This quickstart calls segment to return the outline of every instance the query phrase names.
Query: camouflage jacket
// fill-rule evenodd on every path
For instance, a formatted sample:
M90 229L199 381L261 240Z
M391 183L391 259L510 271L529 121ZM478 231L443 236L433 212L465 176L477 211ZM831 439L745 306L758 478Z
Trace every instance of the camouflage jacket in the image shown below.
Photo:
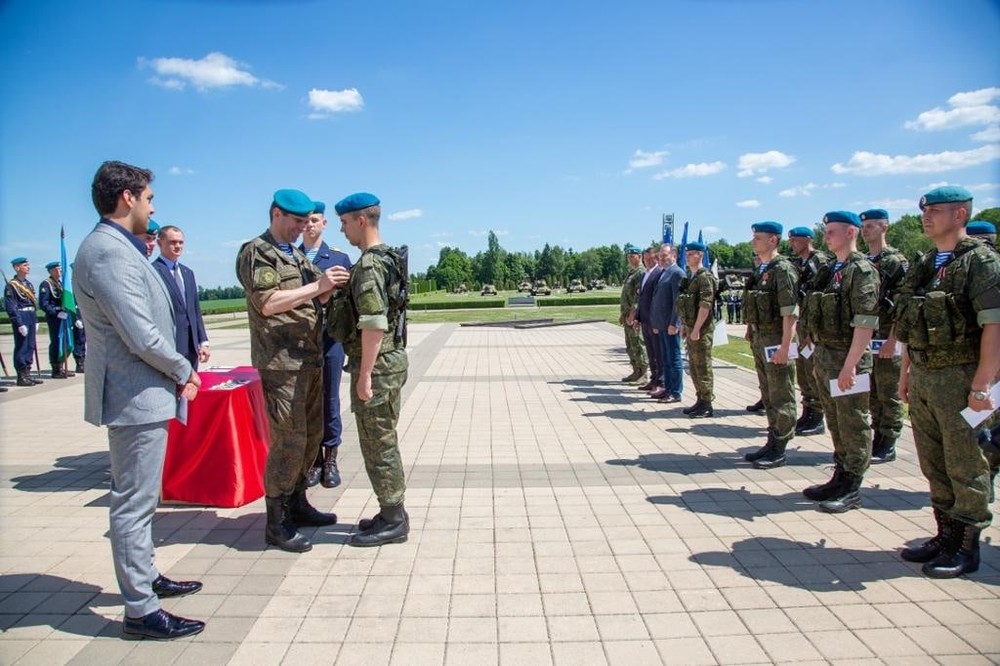
M853 340L854 328L859 327L874 329L878 328L878 308L879 274L860 252L852 252L836 271L836 261L822 270L816 280L814 291L810 292L807 307L808 327L817 343L826 347L843 350L849 348Z
M700 309L705 308L710 312L703 325L700 334L704 335L711 333L714 329L715 320L711 313L714 303L714 297L718 283L712 272L702 266L689 278L682 280L677 304L677 308L685 328L689 332L693 330Z
M743 320L751 325L754 332L766 334L780 334L783 330L783 316L798 316L798 271L786 257L778 255L768 263L764 272L755 271L746 282L743 297Z
M895 301L902 286L904 276L909 266L909 262L903 254L895 248L886 245L878 255L868 257L868 259L878 270L881 282L879 294L879 327L876 337L882 339L887 337L892 327L892 312Z
M388 247L384 243L367 248L352 268L349 286L357 330L375 329L383 331L382 343L372 372L373 376L396 374L408 369L407 351L394 339L394 329L400 314L395 306L401 286L393 271L392 259L386 251ZM345 343L349 372L356 373L360 367L362 351L362 336L358 334Z
M640 284L645 271L644 267L640 264L637 268L629 270L624 280L620 300L620 315L623 317L627 315L629 311L635 308L637 304Z
M285 312L269 316L262 315L262 307L276 291L295 289L315 281L322 273L293 245L291 257L280 249L269 230L260 236L244 244L239 251L235 270L247 297L247 309L250 328L252 365L258 369L291 371L322 367L321 318L316 300L304 303Z

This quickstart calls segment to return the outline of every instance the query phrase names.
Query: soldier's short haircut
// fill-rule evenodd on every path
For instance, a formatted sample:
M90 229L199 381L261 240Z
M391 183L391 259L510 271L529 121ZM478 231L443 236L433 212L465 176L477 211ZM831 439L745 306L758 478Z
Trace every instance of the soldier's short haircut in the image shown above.
M166 232L171 231L175 231L179 232L183 234L183 232L178 226L174 225L163 225L156 234L162 236Z
M119 199L123 192L127 190L137 197L154 180L153 171L118 161L106 161L99 167L92 184L92 200L98 213L103 216L109 215L115 212Z
M956 203L955 206L964 208L965 214L963 224L967 224L971 219L973 212L973 204L972 199L964 202Z
M381 205L375 205L360 210L349 213L347 215L359 216L363 215L371 225L377 227L379 223L381 215Z

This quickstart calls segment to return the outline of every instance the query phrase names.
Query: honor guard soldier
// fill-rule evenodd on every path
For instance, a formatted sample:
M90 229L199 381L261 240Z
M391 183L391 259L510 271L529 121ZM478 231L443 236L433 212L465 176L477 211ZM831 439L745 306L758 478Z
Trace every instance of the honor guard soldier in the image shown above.
M953 578L979 569L979 534L993 519L988 506L989 467L977 444L977 435L960 414L961 410L988 411L997 407L989 393L1000 369L1000 257L978 240L967 238L966 227L972 212L972 194L963 187L945 186L931 190L920 199L924 228L935 248L910 266L894 311L895 336L904 346L899 388L900 396L908 405L921 470L929 482L931 500L938 534L926 541L902 551L903 560L924 563L923 573L932 578Z
M44 382L30 376L33 358L36 354L36 329L37 325L36 298L33 286L26 276L30 273L30 262L24 256L16 258L11 261L15 276L6 283L4 298L6 311L10 319L14 337L14 363L17 375L16 386L33 386Z
M879 300L879 329L875 332L872 344L873 364L870 401L873 435L871 463L875 464L893 461L896 457L895 446L903 428L903 406L898 394L898 387L901 359L896 350L897 345L892 333L892 311L909 264L902 252L888 245L886 239L889 221L887 211L883 209L871 209L861 213L862 228L861 233L868 247L868 259L878 271L880 277Z
M636 308L640 286L645 269L641 261L641 249L630 244L625 244L625 252L628 263L628 268L620 296L620 311L619 324L623 326L625 335L626 349L633 372L629 375L622 378L622 382L631 382L645 378L647 363L645 346L640 333L636 329L635 323Z
M691 275L682 281L677 306L686 336L690 372L697 397L695 404L683 410L690 418L705 418L713 416L714 385L712 367L713 336L715 321L712 312L718 282L709 269L702 264L706 247L703 243L693 242L685 246L687 267Z
M299 531L298 527L331 525L337 522L336 514L320 512L307 501L305 476L316 458L323 435L322 335L319 307L328 300L332 289L346 283L347 271L335 267L321 272L294 245L303 231L314 208L313 200L299 190L283 189L275 192L269 211L270 225L267 231L242 246L237 257L237 275L246 292L250 327L252 364L260 373L270 427L271 439L264 479L267 516L265 542L291 552L304 552L313 548L309 539Z
M800 351L812 345L812 340L806 324L806 316L804 310L808 294L815 288L815 278L819 271L831 262L831 257L826 253L815 249L813 245L814 231L808 227L795 227L788 232L789 243L795 255L793 262L799 270L799 280L798 301L800 316L797 325L797 333L800 352L795 360L796 376L802 399L802 412L795 425L795 435L812 435L825 433L823 407L814 370L813 357Z
M771 220L753 224L751 246L760 264L746 282L743 299L743 317L747 324L747 338L751 343L763 403L768 422L768 434L766 443L756 451L746 454L745 459L759 469L768 469L784 465L786 461L785 451L788 443L793 437L796 418L794 383L794 367L787 362L798 316L798 272L788 259L777 253L783 230L782 225Z
M966 228L966 233L969 237L976 238L985 242L992 250L997 251L996 240L997 233L995 225L987 221L977 220L969 223Z
M861 505L860 489L863 477L870 463L872 443L868 392L833 395L831 383L844 393L854 387L860 374L871 374L872 360L869 344L878 325L879 275L875 268L856 248L861 226L859 215L848 211L832 211L824 216L825 242L835 256L834 262L820 272L815 281L815 290L809 294L806 310L807 326L815 344L814 371L833 443L835 468L831 479L825 483L807 488L802 492L807 498L819 502L819 508L825 512L841 513Z
M39 306L45 315L49 336L49 343L48 352L51 370L51 378L56 379L63 379L76 375L64 366L65 357L60 348L60 340L72 325L69 312L62 307L62 298L63 290L61 270L61 263L57 261L52 261L45 266L50 276L40 284L38 300Z

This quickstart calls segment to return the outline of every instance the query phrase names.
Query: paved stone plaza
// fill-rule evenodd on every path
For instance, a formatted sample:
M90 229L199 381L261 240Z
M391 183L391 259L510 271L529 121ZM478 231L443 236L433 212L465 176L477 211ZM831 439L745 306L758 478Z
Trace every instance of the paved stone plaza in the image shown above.
M0 663L5 664L429 664L540 664L932 663L1000 663L1000 553L997 526L985 531L981 570L967 579L934 582L897 556L903 544L929 535L933 523L910 432L905 431L897 462L872 468L864 481L864 509L837 516L818 513L799 491L832 473L829 436L795 438L789 448L789 466L770 471L752 470L741 454L762 444L765 420L743 410L758 397L754 374L717 361L715 419L692 422L680 413L682 405L658 405L618 380L628 372L620 329L601 323L542 329L464 328L451 324L411 326L411 377L404 391L400 436L409 485L406 503L414 527L406 544L358 550L344 545L354 522L377 511L362 465L350 414L342 450L343 487L309 491L312 502L341 516L339 526L306 530L316 547L302 556L263 548L264 500L238 509L162 506L155 522L158 566L169 578L202 580L202 593L163 602L168 611L208 621L201 636L169 643L122 641L120 605L106 536L108 472L105 432L82 422L83 377L0 394ZM214 364L240 365L249 363L248 332L214 323L211 333Z

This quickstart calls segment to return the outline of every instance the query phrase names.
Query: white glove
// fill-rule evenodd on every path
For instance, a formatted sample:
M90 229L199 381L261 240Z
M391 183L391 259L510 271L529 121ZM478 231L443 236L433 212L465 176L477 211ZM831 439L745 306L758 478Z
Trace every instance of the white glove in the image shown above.
M81 331L84 327L83 321L78 319L74 322L74 325L77 329L81 329Z
M60 311L57 315L57 319L63 320L67 319L68 315L65 311Z
M28 332L28 329L26 325L20 325L17 330L22 337L26 337Z

